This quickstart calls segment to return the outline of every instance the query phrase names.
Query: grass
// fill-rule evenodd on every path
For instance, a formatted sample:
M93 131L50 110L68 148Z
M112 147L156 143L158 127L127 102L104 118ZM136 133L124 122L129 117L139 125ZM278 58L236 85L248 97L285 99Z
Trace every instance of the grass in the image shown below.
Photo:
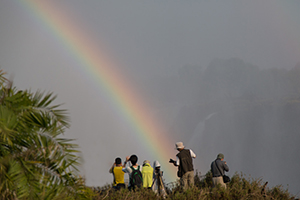
M215 200L219 199L230 200L245 200L254 199L261 200L259 199L268 200L293 200L297 199L281 186L277 186L270 188L267 187L267 183L260 179L253 179L242 174L237 173L231 177L231 182L227 184L227 189L220 187L212 188L212 177L209 171L205 176L201 177L199 175L196 171L195 180L195 185L185 191L182 191L179 185L179 182L175 183L175 187L169 192L165 199L161 196L156 195L153 191L146 189L141 189L134 192L130 191L126 189L119 191L114 191L109 184L101 188L101 190L95 191L95 195L93 200L101 200L105 199L114 200L120 199L129 200L146 200L159 199L182 200Z

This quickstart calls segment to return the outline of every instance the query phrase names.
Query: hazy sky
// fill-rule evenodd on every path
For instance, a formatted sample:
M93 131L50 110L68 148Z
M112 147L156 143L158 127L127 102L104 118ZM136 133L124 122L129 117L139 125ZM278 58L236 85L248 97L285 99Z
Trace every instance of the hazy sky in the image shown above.
M203 69L215 58L222 58L227 59L236 57L262 68L293 68L300 59L300 13L300 1L255 0L193 1L188 0L184 1L105 1L55 0L48 4L64 15L77 30L81 30L81 36L93 42L96 47L117 63L116 71L122 71L124 76L136 87L151 84L151 80L158 76L164 77L176 73L178 69L186 65L193 65ZM89 185L101 185L111 182L112 178L107 172L115 157L120 155L123 159L128 155L136 151L140 152L141 160L147 159L148 155L142 144L134 148L131 138L128 122L120 116L116 108L111 108L110 99L105 96L105 92L101 92L100 86L91 81L90 75L84 72L85 65L79 62L70 49L53 29L48 25L25 2L14 0L0 0L0 67L13 77L14 83L18 88L35 90L39 88L46 91L53 91L58 97L56 103L64 103L63 108L68 109L71 117L71 128L67 131L66 136L76 139L81 148L84 161L82 172L85 176ZM175 156L175 150L170 148L170 154ZM171 142L178 140L175 138L170 138ZM199 170L206 172L208 168Z

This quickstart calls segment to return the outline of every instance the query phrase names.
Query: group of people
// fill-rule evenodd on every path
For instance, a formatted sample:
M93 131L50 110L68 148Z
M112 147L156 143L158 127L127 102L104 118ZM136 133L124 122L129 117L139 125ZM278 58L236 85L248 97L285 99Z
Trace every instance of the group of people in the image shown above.
M177 175L180 179L180 182L183 189L184 190L193 185L194 185L194 174L193 159L196 158L196 154L190 149L185 149L185 148L182 142L177 142L175 145L176 149L180 152L176 155L176 160L170 159L170 161L169 162L174 164L174 166L178 167L178 170ZM226 184L224 183L223 176L225 175L225 171L228 172L229 168L224 160L224 156L221 152L217 156L216 160L215 160L211 163L212 181L213 185L211 186L215 187L219 184L224 187L226 188Z
M138 158L136 155L126 156L126 159L123 165L121 158L116 158L114 163L109 172L113 174L114 179L113 186L116 190L123 188L125 188L124 176L125 172L129 174L129 178L128 189L133 190L137 187L142 187L154 190L154 191L159 193L165 195L165 189L162 177L162 171L160 171L160 165L158 161L154 161L153 168L150 164L150 160L145 160L142 166L137 164ZM182 142L178 142L174 145L179 152L176 156L176 160L170 159L170 163L179 168L178 169L177 175L180 179L181 187L185 190L193 185L194 185L194 174L193 159L196 158L196 154L190 149L185 149L185 148ZM224 156L221 152L217 157L211 164L212 179L213 187L219 184L226 188L226 184L224 183L223 176L225 175L225 171L228 172L229 168L224 160ZM127 162L131 162L131 166L126 166Z
M196 158L196 154L190 149L185 149L183 143L178 141L175 145L176 149L180 152L176 155L176 160L170 159L170 161L169 162L174 164L174 166L178 167L177 175L180 179L180 183L182 187L184 190L193 185L194 185L194 173L193 158ZM216 160L213 161L210 166L212 174L212 181L213 185L211 186L215 187L219 184L224 187L226 188L226 184L224 183L223 176L225 175L225 171L228 172L229 168L224 160L224 155L221 153L219 153Z
M109 172L113 174L114 179L113 184L113 189L120 190L121 188L125 188L124 176L126 172L129 174L129 178L128 189L130 190L134 190L141 187L151 189L156 192L160 194L165 195L165 189L162 177L162 171L160 171L160 163L154 160L153 167L150 165L150 161L148 160L143 161L143 165L141 166L137 164L138 158L136 155L126 156L126 159L123 165L121 158L115 158L115 162L111 168L110 168ZM131 162L131 166L126 166L127 162Z

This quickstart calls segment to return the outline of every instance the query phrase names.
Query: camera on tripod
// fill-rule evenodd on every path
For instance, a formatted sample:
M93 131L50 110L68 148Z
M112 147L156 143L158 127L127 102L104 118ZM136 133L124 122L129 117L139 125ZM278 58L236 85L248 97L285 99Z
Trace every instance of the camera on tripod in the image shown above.
M163 175L163 171L160 171L160 168L156 168L155 171L155 176L158 177L162 177Z

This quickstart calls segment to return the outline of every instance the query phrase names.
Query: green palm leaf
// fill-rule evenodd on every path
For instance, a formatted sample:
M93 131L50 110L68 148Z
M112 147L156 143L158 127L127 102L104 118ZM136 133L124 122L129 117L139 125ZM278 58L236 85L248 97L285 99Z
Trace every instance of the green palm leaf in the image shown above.
M56 98L52 93L46 93L39 91L35 92L18 90L9 82L3 77L4 73L0 69L0 83L1 87L0 94L0 183L0 199L54 199L69 194L75 194L79 186L75 175L78 171L77 166L79 164L78 147L72 139L61 138L61 136L69 126L69 118L65 109L59 109L60 105L52 105Z

